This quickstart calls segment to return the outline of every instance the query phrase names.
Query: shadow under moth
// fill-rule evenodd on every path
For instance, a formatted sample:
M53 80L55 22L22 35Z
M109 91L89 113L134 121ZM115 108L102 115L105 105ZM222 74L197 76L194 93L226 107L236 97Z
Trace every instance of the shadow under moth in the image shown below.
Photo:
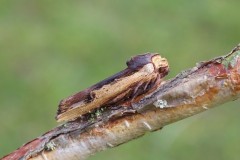
M169 68L167 60L163 58L158 54L154 53L145 53L147 54L138 55L130 59L127 63L127 68L108 78L90 87L71 96L67 98L62 100L59 105L56 118L58 122L65 121L71 121L83 116L103 107L108 107L119 106L121 103L121 106L131 106L131 102L139 100L141 96L153 91L161 84L162 78L168 74Z

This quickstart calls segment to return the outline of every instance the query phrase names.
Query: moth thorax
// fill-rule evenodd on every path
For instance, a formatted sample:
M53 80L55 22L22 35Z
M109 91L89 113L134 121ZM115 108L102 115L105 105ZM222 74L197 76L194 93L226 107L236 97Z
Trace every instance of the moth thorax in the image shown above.
M152 63L150 63L146 64L143 68L144 72L149 73L153 73L154 71L154 67Z

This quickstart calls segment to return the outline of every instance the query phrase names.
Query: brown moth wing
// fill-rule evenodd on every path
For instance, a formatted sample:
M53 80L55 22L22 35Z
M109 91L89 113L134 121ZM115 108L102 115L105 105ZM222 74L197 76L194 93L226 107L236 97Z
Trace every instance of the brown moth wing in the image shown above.
M155 78L159 73L159 69L165 68L160 77L162 77L166 75L168 71L168 65L166 59L162 58L157 54L148 53L143 55L139 55L132 58L127 63L128 68L90 87L80 92L65 99L60 102L58 110L56 119L59 121L65 121L72 120L82 115L92 111L94 109L110 103L112 99L116 99L116 96L122 96L118 98L120 100L124 98L125 93L129 93L129 88L134 88L140 81L146 82L150 81ZM159 57L163 66L152 65L154 59L159 60ZM152 59L156 56L157 58Z
M94 85L69 97L65 99L64 99L60 102L59 107L57 114L57 115L62 113L69 109L71 109L71 105L72 105L78 102L83 101L89 102L90 100L94 98L94 95L90 95L91 91L98 89L105 85L113 82L114 80L119 79L132 74L145 64L150 63L151 61L151 56L155 55L153 54L147 53L149 54L141 55L131 58L132 59L127 62L128 69L127 67L125 70L121 71L110 77L101 81Z

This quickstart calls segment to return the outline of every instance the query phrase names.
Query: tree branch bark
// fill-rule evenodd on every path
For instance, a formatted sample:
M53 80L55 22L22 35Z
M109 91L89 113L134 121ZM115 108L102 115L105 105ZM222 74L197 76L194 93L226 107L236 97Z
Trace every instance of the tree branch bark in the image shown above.
M217 105L236 99L240 96L240 44L225 56L208 61L199 63L194 67L181 73L174 78L166 82L153 92L141 98L138 102L134 102L131 108L120 107L114 111L110 111L102 114L101 118L96 117L95 119L86 121L77 120L68 122L49 131L43 135L29 142L8 155L2 158L2 160L24 159L39 160L52 160L56 159L83 160L97 152L111 148L127 142L131 140L139 137L150 131L156 131L169 124L199 113L207 110ZM104 114L109 115L104 117Z

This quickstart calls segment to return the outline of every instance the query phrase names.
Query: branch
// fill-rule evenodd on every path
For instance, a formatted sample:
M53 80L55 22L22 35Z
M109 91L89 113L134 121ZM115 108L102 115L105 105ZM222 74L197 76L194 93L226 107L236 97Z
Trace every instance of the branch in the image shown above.
M166 82L153 92L146 95L138 101L133 103L131 107L120 107L113 111L109 111L103 114L100 118L96 115L94 119L82 121L78 119L74 121L68 122L51 130L43 135L29 142L10 154L2 158L2 160L23 159L39 160L66 159L74 160L77 159L83 160L97 152L111 148L139 137L150 131L155 131L162 128L166 125L180 120L207 110L217 105L236 99L240 96L240 44L227 55L204 62L199 63L194 67L181 73L174 78Z

